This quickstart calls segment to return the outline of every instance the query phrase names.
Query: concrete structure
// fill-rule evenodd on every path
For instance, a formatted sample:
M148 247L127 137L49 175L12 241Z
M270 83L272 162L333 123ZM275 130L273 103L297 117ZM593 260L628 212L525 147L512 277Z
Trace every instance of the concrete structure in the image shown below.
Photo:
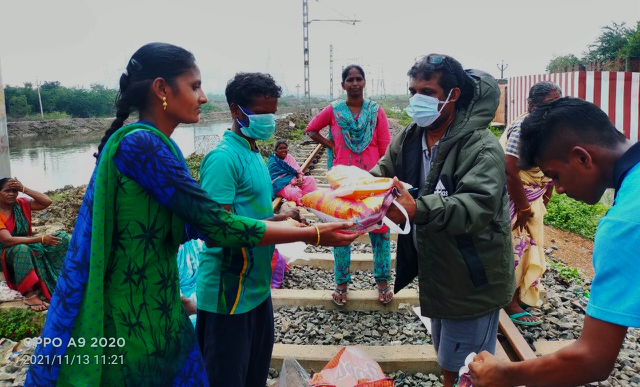
M2 79L1 63L0 65L0 177L9 177L11 176L8 135L6 111L5 103L4 86Z

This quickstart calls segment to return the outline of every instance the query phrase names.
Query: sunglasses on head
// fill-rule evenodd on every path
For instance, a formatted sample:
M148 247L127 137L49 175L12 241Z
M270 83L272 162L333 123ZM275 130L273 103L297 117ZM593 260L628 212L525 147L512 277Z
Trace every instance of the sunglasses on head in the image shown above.
M431 64L437 67L444 65L446 66L449 71L453 73L453 71L450 65L449 64L448 57L444 55L436 54L431 54L426 57L427 63Z

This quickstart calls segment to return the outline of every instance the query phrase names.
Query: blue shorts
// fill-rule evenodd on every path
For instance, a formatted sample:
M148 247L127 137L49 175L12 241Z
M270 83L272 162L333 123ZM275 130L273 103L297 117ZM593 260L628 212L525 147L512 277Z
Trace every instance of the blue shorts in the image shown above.
M472 352L478 353L485 350L495 355L500 308L497 310L479 318L470 320L431 319L432 329L432 337L435 349L437 353L439 365L445 370L457 373L464 364L465 358Z

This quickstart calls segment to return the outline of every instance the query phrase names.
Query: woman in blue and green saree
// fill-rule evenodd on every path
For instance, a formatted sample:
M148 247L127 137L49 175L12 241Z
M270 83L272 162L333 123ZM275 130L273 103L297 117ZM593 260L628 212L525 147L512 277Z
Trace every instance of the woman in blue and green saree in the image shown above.
M32 211L45 210L52 202L48 196L35 190L27 188L18 179L0 178L0 256L8 287L18 291L24 296L23 302L34 311L42 311L47 310L49 304L43 299L50 300L58 278L64 259L69 241L69 235L61 230L53 234L33 235L32 226ZM43 301L38 297L37 290L42 292ZM23 197L18 197L20 192L24 193Z
M352 225L347 223L314 227L299 227L270 223L233 215L207 196L191 176L183 156L170 136L180 123L198 123L201 106L208 101L201 87L200 71L192 54L182 48L164 43L149 43L134 53L121 77L116 116L98 148L97 162L80 210L67 256L49 310L43 333L27 375L26 386L208 386L207 380L194 329L180 301L179 278L176 258L179 244L197 238L225 247L249 247L296 241L328 245L348 245L357 235L337 232ZM138 122L123 126L131 111L139 111Z

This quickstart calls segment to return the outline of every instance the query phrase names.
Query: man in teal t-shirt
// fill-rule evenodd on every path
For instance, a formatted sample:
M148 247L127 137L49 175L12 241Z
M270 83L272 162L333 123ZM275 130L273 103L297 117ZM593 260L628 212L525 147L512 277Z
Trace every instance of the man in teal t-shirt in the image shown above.
M267 379L274 339L273 311L270 294L270 287L272 274L271 261L275 246L259 246L252 248L226 248L214 247L208 243L201 253L197 283L197 315L196 330L211 386L264 386ZM274 216L271 199L271 179L266 165L256 145L256 140L266 140L273 135L275 128L275 115L281 90L270 75L258 73L238 73L227 85L225 93L233 119L232 128L225 133L220 144L202 160L200 172L202 188L216 201L235 214L265 220L277 221L289 218L300 219L298 210L287 207L286 211Z
M556 191L589 204L597 203L607 188L614 188L616 192L613 206L599 222L594 241L593 260L595 273L581 336L573 343L552 354L521 362L502 362L486 352L478 354L470 365L472 383L474 387L537 386L576 386L606 379L613 368L629 327L640 328L640 288L636 274L640 261L638 246L640 242L640 221L637 214L640 210L640 143L633 143L614 127L606 113L592 103L576 98L566 97L537 107L522 123L519 153L523 170L536 165L549 177L553 179Z

